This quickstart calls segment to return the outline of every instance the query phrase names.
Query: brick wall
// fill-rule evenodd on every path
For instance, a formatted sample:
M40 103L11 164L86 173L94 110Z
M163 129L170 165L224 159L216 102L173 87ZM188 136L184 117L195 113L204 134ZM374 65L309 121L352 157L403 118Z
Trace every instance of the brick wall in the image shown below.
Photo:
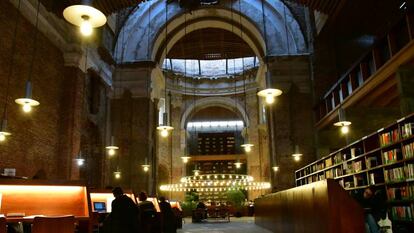
M16 168L18 176L32 176L40 169L44 169L48 178L58 178L58 163L60 155L58 151L59 147L59 133L61 102L64 86L64 63L62 53L48 41L46 37L39 32L38 37L38 48L33 73L33 97L39 101L41 105L29 114L24 114L13 100L24 95L25 81L28 76L30 63L32 56L34 28L24 17L20 17L20 22L18 26L18 34L14 70L14 74L10 83L9 116L9 130L13 135L4 143L0 145L0 169L7 167ZM10 62L13 39L13 32L17 11L8 1L0 1L0 101L3 112L7 82L8 66Z

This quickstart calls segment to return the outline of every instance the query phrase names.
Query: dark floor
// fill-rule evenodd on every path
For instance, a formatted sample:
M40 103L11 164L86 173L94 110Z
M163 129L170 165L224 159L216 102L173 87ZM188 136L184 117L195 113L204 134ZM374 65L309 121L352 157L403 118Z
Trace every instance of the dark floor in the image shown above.
M271 233L271 232L255 225L254 222L254 218L250 217L244 217L242 218L231 218L230 223L199 223L195 224L191 223L191 219L185 219L185 223L183 225L183 229L179 230L178 233Z

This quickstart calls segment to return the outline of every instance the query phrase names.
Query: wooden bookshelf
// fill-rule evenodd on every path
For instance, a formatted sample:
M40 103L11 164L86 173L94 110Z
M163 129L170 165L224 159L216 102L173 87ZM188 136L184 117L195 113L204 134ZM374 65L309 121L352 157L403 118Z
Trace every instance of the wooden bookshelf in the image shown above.
M309 164L295 172L296 186L300 186L331 178L338 182L345 190L353 190L362 189L372 185L384 190L387 194L390 218L397 224L403 223L411 225L411 230L414 224L414 113L408 116L400 119L394 123L360 139L324 157Z

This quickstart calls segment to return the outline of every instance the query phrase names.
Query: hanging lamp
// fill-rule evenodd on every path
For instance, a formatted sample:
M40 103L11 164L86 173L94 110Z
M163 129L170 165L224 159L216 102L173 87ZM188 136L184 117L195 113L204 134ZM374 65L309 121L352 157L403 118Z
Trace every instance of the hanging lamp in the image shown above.
M272 167L272 169L274 172L278 172L279 170L279 166L276 165Z
M248 119L247 100L246 81L245 75L244 72L244 60L242 57L242 67L243 77L244 95L244 104L245 104L244 108L246 116L245 117L246 121ZM244 142L241 146L241 147L245 149L243 150L247 153L251 152L252 148L254 145L249 142L248 128L246 123Z
M274 79L271 74L271 73L268 68L268 51L267 44L268 46L267 37L267 31L265 15L264 0L261 0L262 13L263 29L264 33L265 49L265 64L266 68L265 79L265 89L262 90L257 93L257 95L264 98L266 103L270 105L274 103L276 97L281 95L283 93L282 90L278 89Z
M121 177L121 170L120 172L119 167L117 167L117 170L113 172L115 179L120 179Z
M113 156L117 153L116 152L119 148L119 147L115 145L114 140L114 136L111 136L111 141L110 145L105 147L109 156Z
M188 95L187 94L187 78L186 74L187 68L187 60L185 56L184 59L184 96ZM182 156L181 157L183 163L186 164L188 163L191 158L189 155L188 150L188 144L184 150L184 155ZM184 27L184 38L186 37L187 33L187 15L186 17L187 12L184 12L184 22L185 20ZM185 110L187 107L187 102L185 100L185 106ZM187 138L186 136L186 140L187 142Z
M79 152L79 154L75 160L78 166L81 167L85 164L85 158L83 157L81 152Z
M344 134L348 134L349 132L349 126L353 123L351 122L346 120L345 111L341 106L338 111L338 121L334 123L334 126L340 127L341 133Z
M148 172L150 168L150 165L148 164L148 160L146 157L145 160L144 164L141 165L142 168L144 172Z
M63 14L65 20L74 25L79 27L80 31L83 36L90 36L93 32L93 28L97 28L102 26L106 24L107 20L106 16L99 10L93 6L93 0L82 0L80 5L72 5L64 9Z
M15 99L15 103L22 106L23 112L27 113L31 112L32 108L37 106L41 104L36 100L32 98L32 84L31 80L32 80L34 64L36 56L37 50L38 34L39 30L38 28L39 20L40 4L40 0L39 2L38 0L36 17L35 30L33 49L33 54L32 59L30 64L29 75L29 76L26 82L25 91L25 96L21 98Z
M295 161L300 161L302 156L304 155L300 152L299 147L299 145L295 145L294 152L292 155L292 157L293 157Z
M169 136L169 131L171 131L174 129L170 124L170 120L169 115L166 111L164 114L163 112L163 121L161 125L157 127L157 131L158 129L160 131L160 135L165 138ZM166 42L165 49L165 55L167 58L168 46L167 40L168 28L168 10L167 12L168 3L166 3L165 14L165 25L166 23L165 30L165 44ZM167 99L167 74L165 71L164 76L165 82L164 93L165 101L165 105L166 107ZM168 112L170 110L171 106L170 102L171 98L169 100ZM167 111L167 108L164 109Z
M6 141L7 137L11 135L7 128L8 119L7 116L7 111L9 99L10 89L10 82L12 75L13 77L14 60L16 47L17 39L17 31L20 18L20 13L21 0L19 0L18 3L18 10L16 14L16 19L14 29L14 33L12 45L12 51L9 68L9 72L7 78L6 94L3 112L2 118L0 122L0 143Z

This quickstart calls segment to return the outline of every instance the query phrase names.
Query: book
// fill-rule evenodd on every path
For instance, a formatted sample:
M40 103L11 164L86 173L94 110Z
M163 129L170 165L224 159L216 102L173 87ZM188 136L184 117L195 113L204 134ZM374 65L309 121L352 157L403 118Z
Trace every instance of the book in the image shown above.
M366 164L366 165L368 169L371 168L378 166L378 164L377 157L369 157L368 159L367 157Z
M401 128L402 138L407 138L413 135L414 131L414 123L405 123Z
M399 141L400 139L400 137L399 130L397 129L392 130L392 131L380 134L380 144L382 147L385 146L392 144Z

